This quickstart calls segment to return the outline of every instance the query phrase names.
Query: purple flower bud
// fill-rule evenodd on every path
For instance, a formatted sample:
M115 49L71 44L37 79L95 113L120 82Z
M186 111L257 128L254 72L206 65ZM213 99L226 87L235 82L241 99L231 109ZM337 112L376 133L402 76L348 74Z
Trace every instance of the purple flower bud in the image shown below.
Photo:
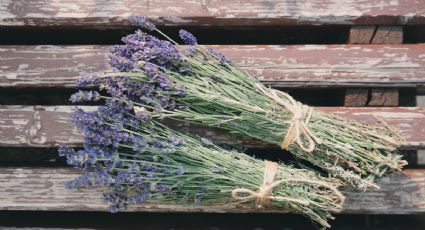
M223 168L215 167L211 167L210 169L211 173L220 173L224 172L224 169Z
M182 139L178 137L174 134L170 134L169 136L169 140L171 144L175 146L179 146L183 143Z
M213 145L213 143L210 139L206 138L201 138L201 141L206 145Z
M151 31L157 28L155 26L153 23L149 22L149 18L145 16L131 16L128 18L131 23L142 28L144 28Z
M182 167L180 167L176 169L176 173L179 175L183 175L185 173L185 169Z
M223 54L211 48L207 48L208 52L220 60L221 63L226 64L233 64L233 61L229 58Z
M84 91L80 90L76 93L72 94L69 100L73 103L80 102L97 101L100 99L100 94L96 91Z
M60 145L58 149L59 156L63 157L66 156L73 155L71 154L75 153L73 149L69 147L64 145Z
M202 199L201 195L197 195L199 194L195 195L194 200L195 204L199 205L200 203L201 205Z
M185 30L181 29L179 32L179 35L180 37L186 45L196 45L197 43L197 39L189 32Z
M98 85L100 82L100 77L94 74L83 74L80 79L77 80L76 84L79 86L87 86Z
M132 109L134 109L135 115L135 116L143 121L147 121L151 118L150 113L144 108L146 107L142 107L136 106Z

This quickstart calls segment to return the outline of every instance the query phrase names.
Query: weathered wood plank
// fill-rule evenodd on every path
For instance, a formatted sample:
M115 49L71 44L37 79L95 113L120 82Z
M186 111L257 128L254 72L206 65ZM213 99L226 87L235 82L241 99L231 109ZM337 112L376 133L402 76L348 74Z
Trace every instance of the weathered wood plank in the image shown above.
M403 44L403 30L402 26L351 26L350 31L348 43L351 44Z
M349 44L403 44L403 28L400 26L353 26L350 30ZM344 106L398 106L398 89L346 89L346 97L344 101Z
M375 32L376 26L353 26L350 28L350 32L348 40L348 44L370 44Z
M399 25L410 24L425 24L425 10L423 1L405 0L389 2L378 0L338 0L326 1L322 0L302 1L290 1L280 0L270 1L250 0L246 1L232 0L200 0L196 1L190 0L179 1L165 0L142 0L138 1L126 0L121 1L83 0L65 1L43 0L21 1L6 0L0 3L0 26L54 26L99 27L103 28L112 27L120 27L128 24L126 18L130 15L137 15L141 14L153 17L158 24L163 25L179 26L198 25L202 26L245 25L262 25L329 24L338 25L345 24L378 25L395 24Z
M373 38L370 43L375 44L402 44L403 42L403 28L400 26L379 26L374 34Z
M345 89L344 106L360 107L361 106L399 106L399 90L396 88L384 88L366 89L362 88L352 89Z
M348 106L357 107L366 106L369 96L369 89L363 89L359 88L361 89L346 89L345 92L344 102L344 106Z
M40 147L55 146L59 144L81 145L82 141L81 133L77 130L69 120L70 114L74 106L0 106L0 146L31 146ZM374 108L365 108L321 107L320 110L329 112L371 124L376 124L377 120L371 115L375 114L381 117L399 129L407 142L401 147L404 149L418 149L425 148L425 108L414 107ZM190 132L210 136L217 142L228 143L243 143L248 146L255 147L270 147L270 145L245 137L231 136L222 130L216 129L205 129L205 127L190 125L183 123L173 123L177 128L190 130ZM95 107L84 107L87 109L95 109Z
M277 87L382 87L423 87L425 83L425 44L415 45L296 45L292 46L260 45L213 46L233 59L238 64L259 77L264 83ZM74 83L81 73L103 71L106 67L105 58L106 46L46 46L0 46L0 87L75 87Z
M0 175L0 210L38 210L61 211L106 211L107 203L100 199L103 190L105 189L100 187L77 190L69 190L64 187L65 182L79 176L79 171L69 168L0 168ZM382 189L368 192L345 190L347 197L344 213L353 213L394 214L419 213L425 212L425 170L405 170L405 172L385 178L379 183ZM229 207L203 206L187 206L147 204L132 208L128 211L159 212L234 212L238 213L259 212L285 212L284 210L268 209L257 210L247 206Z
M371 89L370 95L371 94L370 100L367 105L370 106L398 106L399 104L399 93L398 89Z

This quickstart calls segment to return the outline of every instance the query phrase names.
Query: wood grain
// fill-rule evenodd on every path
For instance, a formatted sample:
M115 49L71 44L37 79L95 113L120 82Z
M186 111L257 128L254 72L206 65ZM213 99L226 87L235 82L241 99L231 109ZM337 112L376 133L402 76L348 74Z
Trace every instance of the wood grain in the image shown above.
M356 89L346 89L345 92L344 102L344 106L359 107L363 106L367 106L367 104L369 96L369 91L371 90L364 88L358 88Z
M402 44L403 42L403 28L400 26L379 26L376 31L371 42L373 44Z
M398 106L399 104L399 93L398 89L371 89L370 95L370 100L367 105L370 106Z
M375 32L376 26L352 26L350 29L349 37L348 40L348 44L370 44Z
M78 190L69 190L64 187L65 182L79 176L80 172L74 169L68 168L0 168L0 175L0 210L37 210L60 211L106 211L107 203L101 200L101 194L105 189L101 187L90 188ZM425 211L425 170L405 170L403 173L384 178L379 184L382 189L368 192L358 191L346 190L347 199L343 213L352 213L395 214L422 213ZM193 206L147 204L132 208L128 211L159 212L234 212L238 213L259 212L285 212L285 210L269 209L256 210L249 206L228 207L206 206Z
M415 45L291 45L287 46L267 45L254 45L212 46L235 60L236 64L256 75L265 83L274 87L296 88L311 87L423 87L425 83L425 43ZM74 81L84 72L104 71L106 67L105 58L106 46L51 46L41 45L39 46L0 46L0 87L75 87Z
M68 119L74 107L72 106L0 106L0 146L13 146L17 147L28 146L42 147L55 146L59 144L66 144L75 146L82 144L82 135L73 125ZM364 107L360 108L336 107L322 107L317 109L360 121L371 124L376 124L377 120L371 114L375 114L381 117L389 123L399 129L406 140L401 149L421 149L425 148L425 108L416 107L370 108ZM231 135L222 130L210 128L208 129L202 126L190 125L186 123L171 123L176 128L188 131L192 133L209 136L219 143L242 143L249 147L259 148L272 146L250 138ZM88 110L92 110L96 107L82 107Z
M105 28L116 27L121 27L128 24L126 19L130 15L138 15L142 14L154 18L155 24L171 26L187 26L191 25L204 26L229 26L280 25L308 24L313 25L331 24L336 25L356 24L367 25L378 25L395 24L399 25L412 24L425 24L425 9L423 1L407 0L389 1L373 0L312 0L295 1L277 0L271 1L249 0L242 1L238 0L183 0L179 1L167 0L124 0L120 1L86 0L61 1L49 0L3 0L0 4L0 26L57 26Z
M350 31L348 43L351 44L403 44L403 26L351 26Z
M363 88L350 89L345 89L344 106L360 107L361 106L399 106L399 89L395 88L375 88L371 89Z

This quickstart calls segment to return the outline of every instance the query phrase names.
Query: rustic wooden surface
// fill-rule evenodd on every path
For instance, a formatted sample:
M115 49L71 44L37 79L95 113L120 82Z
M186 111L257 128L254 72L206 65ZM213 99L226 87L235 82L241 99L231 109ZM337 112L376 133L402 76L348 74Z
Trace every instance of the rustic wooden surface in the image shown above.
M130 15L148 15L154 18L156 23L161 25L184 26L190 25L203 26L217 25L215 26L232 25L241 26L311 24L315 25L326 24L357 24L382 25L391 24L395 25L414 24L425 24L425 3L421 1L409 0L388 1L374 0L331 0L293 1L277 0L271 1L249 0L244 1L236 0L184 0L180 1L166 0L145 0L135 1L131 0L111 1L93 0L89 1L81 0L68 1L38 0L25 1L21 0L5 0L0 3L0 26L53 26L98 27L102 29L127 25L126 18Z
M345 89L344 106L360 107L363 106L399 106L399 89L395 88L377 88L371 89L359 88L351 89Z
M352 26L350 29L349 44L403 44L403 28L400 26ZM369 89L360 88L356 89L346 89L346 96L344 99L344 106L398 106L398 97L399 99L398 89Z
M64 187L65 182L78 176L80 172L74 169L68 168L0 168L0 175L0 210L23 210L76 211L106 211L107 204L99 198L104 188L100 187L77 190L69 190ZM346 190L347 199L344 213L403 214L412 213L423 213L425 210L425 170L406 170L402 173L381 179L383 180L379 183L382 189L368 192ZM241 213L254 212L284 212L284 210L268 209L258 210L245 206L232 207L164 205L147 204L131 208L130 211L158 212L237 212Z
M403 44L403 26L351 26L350 31L348 42L350 44Z
M371 41L372 44L402 44L403 42L403 28L400 26L378 26Z
M397 106L399 103L399 90L397 89L371 89L370 95L371 93L370 101L368 101L367 106Z
M423 87L425 83L425 44L415 45L295 45L287 46L267 45L256 45L212 46L234 59L236 63L258 76L264 83L277 87L373 87ZM0 46L0 87L75 87L74 83L81 73L88 72L102 71L106 69L105 57L106 47L89 45L83 46L53 46L42 45L38 46Z
M357 107L366 106L369 99L369 95L370 91L369 89L361 88L358 88L354 89L347 89L345 90L344 105L345 106Z
M73 125L69 120L70 114L74 106L0 106L0 146L13 146L17 147L28 146L37 146L42 147L55 146L59 144L81 145L82 141L82 135ZM414 107L374 108L320 107L319 110L325 111L371 124L376 124L377 120L371 114L375 114L381 117L389 123L399 129L407 142L401 147L404 149L419 149L425 147L425 108ZM263 147L270 147L270 145L244 137L229 136L226 132L218 129L205 129L205 127L190 125L183 123L173 124L178 128L185 130L190 130L191 133L196 133L213 137L216 142L229 143L241 142L249 146L258 148ZM95 109L95 107L83 107L87 109Z
M350 29L349 37L348 40L348 44L370 44L373 38L376 28L376 26L352 26Z

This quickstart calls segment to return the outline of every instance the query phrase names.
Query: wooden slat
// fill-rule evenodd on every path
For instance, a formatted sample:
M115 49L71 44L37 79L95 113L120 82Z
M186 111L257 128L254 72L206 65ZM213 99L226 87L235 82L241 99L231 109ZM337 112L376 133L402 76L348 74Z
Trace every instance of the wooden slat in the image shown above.
M0 168L0 175L0 210L38 210L61 211L106 211L107 203L100 199L103 188L99 187L79 190L69 190L64 188L64 183L78 176L79 172L76 170L68 168ZM406 170L401 174L395 175L391 177L383 178L380 183L381 189L367 192L346 190L347 200L344 213L402 214L409 213L423 213L425 210L425 170ZM239 213L252 212L285 212L284 210L268 209L257 210L247 206L229 207L203 206L185 206L147 204L132 208L128 211L161 212L235 212Z
M370 106L395 106L399 105L399 93L398 89L371 89L371 95L370 100L367 105Z
M399 106L399 89L395 88L374 88L370 89L364 88L356 88L354 89L346 89L345 92L344 102L344 106L356 107L365 106Z
M378 0L338 0L326 1L322 0L296 1L277 0L271 1L249 0L245 1L235 0L183 0L179 1L167 0L143 0L135 1L131 0L111 1L93 0L89 1L83 0L64 1L44 0L17 1L5 0L0 5L0 26L71 26L100 27L104 28L111 27L119 27L128 24L126 18L130 15L144 15L155 17L158 24L176 26L199 25L203 26L220 25L252 26L259 25L330 24L334 25L357 24L368 25L375 24L379 25L392 24L402 25L407 24L425 24L425 10L423 1L407 0L401 0L389 2Z
M376 28L376 26L352 26L350 29L349 37L348 42L350 44L370 44L373 38Z
M349 43L352 44L403 44L403 28L400 26L352 26L350 30ZM347 89L344 104L346 106L399 106L398 102L399 94L398 89Z
M41 147L54 146L62 143L72 145L81 145L82 141L82 137L80 133L72 124L68 119L74 106L0 106L0 146L37 146ZM377 120L372 116L372 113L378 115L399 129L407 142L401 147L404 149L416 149L425 148L425 108L414 107L408 108L397 107L391 108L369 108L365 107L361 108L327 107L318 109L361 121L367 123L376 124ZM210 129L206 132L205 127L189 125L184 123L174 123L178 128L188 130L192 133L196 133L211 136L216 142L231 143L240 142L252 147L271 147L268 145L249 138L230 136L224 131L217 129ZM84 107L87 109L95 109L95 107Z
M403 28L400 26L379 26L376 31L371 42L373 44L399 44L403 43Z
M403 30L402 26L352 26L350 29L350 33L348 43L351 44L403 44Z
M425 83L425 44L411 45L308 45L278 46L274 45L212 46L234 59L236 63L258 76L264 83L277 87L407 87L423 87ZM106 46L0 46L0 87L75 87L74 83L81 73L88 72L103 71L106 67L105 58Z
M346 89L345 92L344 102L344 106L357 107L366 106L369 99L369 94L370 89L362 88L357 88L355 89Z

